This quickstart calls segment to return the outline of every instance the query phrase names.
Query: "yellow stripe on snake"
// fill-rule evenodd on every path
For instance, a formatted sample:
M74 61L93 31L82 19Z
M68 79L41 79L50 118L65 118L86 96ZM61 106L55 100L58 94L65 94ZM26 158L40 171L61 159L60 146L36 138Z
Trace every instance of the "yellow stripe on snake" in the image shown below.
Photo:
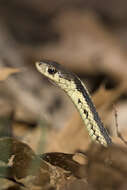
M89 93L86 87L82 81L73 73L68 71L64 67L57 63L53 61L45 60L43 60L38 62L37 61L36 66L38 71L49 79L66 92L67 95L69 96L79 112L82 118L90 136L92 140L93 140L102 145L106 147L112 143L111 139L108 134L107 130L104 127L94 105L92 101Z

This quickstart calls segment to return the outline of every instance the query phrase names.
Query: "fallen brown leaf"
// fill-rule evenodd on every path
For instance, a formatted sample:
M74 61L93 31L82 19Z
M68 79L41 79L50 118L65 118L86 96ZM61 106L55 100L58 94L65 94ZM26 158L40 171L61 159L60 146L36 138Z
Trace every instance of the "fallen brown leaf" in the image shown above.
M0 81L5 80L9 77L9 75L19 72L20 72L20 69L16 68L3 67L5 68L0 68Z

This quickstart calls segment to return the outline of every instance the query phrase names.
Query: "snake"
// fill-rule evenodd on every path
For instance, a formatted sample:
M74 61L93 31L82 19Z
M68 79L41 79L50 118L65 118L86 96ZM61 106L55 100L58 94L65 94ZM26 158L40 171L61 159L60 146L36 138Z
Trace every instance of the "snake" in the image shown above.
M84 123L84 124L88 131L88 133L93 141L98 143L105 147L108 147L112 142L111 138L109 135L107 130L104 126L101 120L93 102L89 92L85 84L81 81L77 75L65 68L64 67L64 66L60 64L55 61L45 59L43 60L37 61L35 64L38 71L52 82L63 90L65 91L65 92L70 98L74 104L78 111Z

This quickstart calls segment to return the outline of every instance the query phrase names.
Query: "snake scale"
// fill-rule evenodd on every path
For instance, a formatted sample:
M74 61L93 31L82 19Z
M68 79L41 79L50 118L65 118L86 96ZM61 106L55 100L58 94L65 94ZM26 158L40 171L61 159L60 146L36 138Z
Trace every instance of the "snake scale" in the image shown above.
M85 85L74 73L70 72L67 70L61 65L56 62L47 60L42 60L38 62L36 62L36 67L38 71L49 79L58 86L65 91L68 96L69 96L79 112L82 118L90 136L92 140L93 140L102 145L106 147L112 143L111 139L107 131L104 127L94 105L92 101L89 93L86 86Z

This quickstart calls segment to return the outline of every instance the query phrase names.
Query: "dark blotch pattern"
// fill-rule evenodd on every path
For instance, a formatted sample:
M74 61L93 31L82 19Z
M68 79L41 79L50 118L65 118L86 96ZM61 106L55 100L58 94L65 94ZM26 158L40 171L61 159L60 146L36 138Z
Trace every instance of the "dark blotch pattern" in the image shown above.
M111 144L112 142L108 134L106 129L104 128L103 124L100 119L98 113L97 114L96 109L93 103L92 103L91 99L88 94L86 90L84 88L80 80L81 79L79 79L76 77L74 78L77 89L79 91L82 93L90 108L92 113L93 113L94 119L99 127L101 132L105 139L107 143L107 144Z
M88 113L84 108L84 113L86 116L87 119L88 117Z
M99 141L99 136L96 136L96 140Z
M82 102L80 101L82 100L78 99L78 104Z

